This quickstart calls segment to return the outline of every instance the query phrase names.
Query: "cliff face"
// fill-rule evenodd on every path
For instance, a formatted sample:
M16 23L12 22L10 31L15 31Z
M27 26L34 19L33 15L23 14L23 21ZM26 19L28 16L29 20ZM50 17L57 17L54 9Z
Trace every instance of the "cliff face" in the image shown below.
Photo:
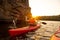
M31 15L31 13L30 13L30 7L29 6L28 0L0 0L0 39L1 37L5 37L5 38L10 35L8 35L8 30L11 29L11 27L13 28L17 28L17 27L25 27L27 25L27 22L25 20L26 18L25 17L27 16L27 17L30 17L30 16L28 16L30 14ZM14 20L16 22L13 22L13 19L17 19L17 21ZM10 27L10 26L12 26Z
M0 0L0 20L3 19L7 19L5 20L10 19L8 20L12 19L10 20L17 18L17 20L25 20L26 15L28 18L32 16L31 15L29 4L28 0ZM29 16L28 17L28 15L29 15Z

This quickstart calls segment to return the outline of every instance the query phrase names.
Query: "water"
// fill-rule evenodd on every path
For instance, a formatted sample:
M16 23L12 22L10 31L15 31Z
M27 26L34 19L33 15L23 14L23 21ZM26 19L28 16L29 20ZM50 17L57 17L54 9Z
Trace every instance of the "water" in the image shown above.
M24 39L23 37L22 40L50 40L51 36L57 31L60 25L60 21L41 21L40 19L39 23L40 21L41 27L34 32L28 32L30 33L26 34L27 38ZM47 24L46 25L42 24L42 22L46 22ZM20 38L19 40L21 40Z

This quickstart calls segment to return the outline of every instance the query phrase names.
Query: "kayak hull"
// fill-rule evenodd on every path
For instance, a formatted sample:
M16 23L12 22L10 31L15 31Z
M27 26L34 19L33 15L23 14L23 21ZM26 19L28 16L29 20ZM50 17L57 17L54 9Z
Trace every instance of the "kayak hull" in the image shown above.
M36 26L32 26L19 28L15 29L11 29L8 31L10 36L12 37L15 36L27 33L28 32L38 29L40 26L38 23Z

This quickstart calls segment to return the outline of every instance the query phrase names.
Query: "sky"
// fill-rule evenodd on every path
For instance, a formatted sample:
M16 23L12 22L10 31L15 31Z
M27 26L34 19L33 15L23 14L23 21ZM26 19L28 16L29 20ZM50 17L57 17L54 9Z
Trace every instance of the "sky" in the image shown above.
M59 15L60 13L60 0L29 0L29 5L31 8L31 12L33 16L46 16Z

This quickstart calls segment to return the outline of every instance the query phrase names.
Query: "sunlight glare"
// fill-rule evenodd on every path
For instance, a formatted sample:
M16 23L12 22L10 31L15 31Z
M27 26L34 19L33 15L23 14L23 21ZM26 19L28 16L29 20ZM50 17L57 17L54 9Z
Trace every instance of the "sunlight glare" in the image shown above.
M60 13L60 0L29 0L29 4L31 8L31 11L33 16L46 16L59 15Z

